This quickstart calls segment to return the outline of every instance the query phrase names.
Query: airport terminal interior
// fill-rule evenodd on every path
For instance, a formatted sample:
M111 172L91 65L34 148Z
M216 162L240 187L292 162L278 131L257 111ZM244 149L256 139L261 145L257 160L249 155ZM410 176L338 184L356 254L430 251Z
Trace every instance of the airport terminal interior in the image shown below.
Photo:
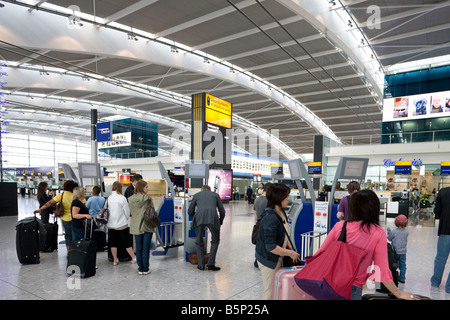
M380 226L386 231L396 228L395 218L406 215L408 235L405 282L398 284L399 289L436 300L450 300L445 284L450 273L450 260L445 267L440 287L430 285L437 249L439 220L433 212L439 191L450 186L450 34L448 24L450 2L441 0L400 1L382 0L180 0L78 1L0 0L0 286L0 300L107 300L220 300L261 301L264 290L260 268L255 267L255 245L250 241L255 223L254 204L266 183L282 183L290 188L288 212L291 238L302 259L315 253L336 223L339 203L349 195L348 184L356 180L362 188L373 190L380 201ZM57 249L39 252L39 263L20 263L17 226L33 218L38 207L38 186L45 181L53 196L61 194L65 181L72 180L85 189L88 200L98 185L104 198L111 196L113 183L119 181L125 190L139 174L145 181L162 223L152 240L149 275L138 274L137 265L125 257L116 265L110 260L107 242L97 248L95 275L82 279L67 275L67 251L61 218L49 218L58 225ZM216 261L219 271L200 271L192 260L195 236L187 210L193 197L206 184L217 193L226 211ZM363 294L379 294L380 285L369 281L363 288ZM203 235L209 252L211 231Z

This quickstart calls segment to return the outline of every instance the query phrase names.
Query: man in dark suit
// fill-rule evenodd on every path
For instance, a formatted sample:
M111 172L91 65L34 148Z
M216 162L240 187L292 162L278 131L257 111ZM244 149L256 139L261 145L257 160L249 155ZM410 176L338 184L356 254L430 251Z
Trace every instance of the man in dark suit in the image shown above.
M143 179L143 177L139 174L135 174L132 179L132 183L126 190L124 195L127 199L131 196L133 195L134 190L135 186L138 181Z
M436 199L434 211L436 219L439 219L438 236L437 252L434 263L434 272L431 278L431 285L435 287L439 286L442 280L444 270L450 251L450 187L445 187L440 190ZM450 273L449 273L446 284L445 289L447 293L450 293Z
M218 194L211 191L211 189L208 185L204 185L201 192L195 194L189 207L188 214L193 217L192 225L195 229L196 235L196 250L198 258L198 269L205 270L205 264L204 257L205 251L204 247L203 232L207 226L211 233L211 248L208 263L206 266L206 271L217 271L221 268L215 266L215 259L220 239L220 226L222 225L225 215L225 210ZM219 215L216 213L218 208Z

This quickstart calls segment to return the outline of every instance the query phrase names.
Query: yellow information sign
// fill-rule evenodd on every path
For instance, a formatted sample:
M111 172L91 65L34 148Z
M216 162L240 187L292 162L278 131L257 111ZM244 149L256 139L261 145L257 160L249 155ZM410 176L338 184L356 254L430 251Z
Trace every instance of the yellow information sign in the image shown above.
M320 162L309 162L307 163L308 167L312 166L313 167L317 167L322 165L322 163Z
M205 121L214 124L227 128L231 128L231 103L213 96L209 94L205 94Z
M441 166L450 166L450 161L441 161Z
M270 167L277 167L278 168L283 167L283 163L270 163Z
M410 166L412 165L412 161L395 161L395 165L398 166Z

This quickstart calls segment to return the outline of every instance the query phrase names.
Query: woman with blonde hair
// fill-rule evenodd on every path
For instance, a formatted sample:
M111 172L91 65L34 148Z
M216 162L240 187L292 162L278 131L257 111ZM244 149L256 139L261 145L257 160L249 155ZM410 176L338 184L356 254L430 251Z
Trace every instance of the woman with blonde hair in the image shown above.
M75 187L73 190L73 200L71 205L72 225L72 240L82 240L85 236L85 227L83 221L86 219L90 220L93 217L89 214L89 210L83 202L85 200L86 194L86 190L82 187Z
M148 196L148 186L147 182L143 180L139 180L136 184L133 195L127 199L128 201L131 214L130 229L130 233L134 235L136 244L136 256L138 267L138 273L141 275L145 275L150 273L149 266L150 252L151 240L154 232L156 232L156 228L151 227L146 224L144 220L144 214L148 205L153 206L152 198Z
M130 229L128 225L128 221L130 217L130 211L127 199L125 197L122 193L122 184L116 180L112 186L112 194L109 196L105 205L109 211L109 216L107 225L108 227L108 242L111 249L111 253L113 257L113 265L116 266L119 262L117 251L119 246L124 246L132 259L132 263L136 263L136 258L132 246L132 240L130 240Z

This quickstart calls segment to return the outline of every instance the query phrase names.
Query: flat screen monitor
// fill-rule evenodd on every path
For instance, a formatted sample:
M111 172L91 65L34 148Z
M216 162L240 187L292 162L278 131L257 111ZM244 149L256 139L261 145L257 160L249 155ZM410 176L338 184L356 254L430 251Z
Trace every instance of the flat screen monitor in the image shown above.
M443 175L450 175L450 166L441 166L441 170L440 174Z
M97 163L78 163L80 177L85 178L95 178L99 176L99 164Z
M369 158L342 158L340 176L339 174L339 179L345 179L364 180L366 175L368 164Z
M407 165L401 165L399 166L395 166L395 175L411 175L411 173L412 167Z
M312 162L308 163L308 174L311 175L317 175L322 174L322 166L321 162Z
M294 201L289 209L289 211L287 213L291 218L302 209L303 206L301 202Z
M201 162L203 163L186 163L185 168L185 174L186 178L201 178L205 179L208 178L209 174L209 166L207 163Z
M291 179L300 179L301 177L299 167L297 162L289 162L289 166L290 174Z

